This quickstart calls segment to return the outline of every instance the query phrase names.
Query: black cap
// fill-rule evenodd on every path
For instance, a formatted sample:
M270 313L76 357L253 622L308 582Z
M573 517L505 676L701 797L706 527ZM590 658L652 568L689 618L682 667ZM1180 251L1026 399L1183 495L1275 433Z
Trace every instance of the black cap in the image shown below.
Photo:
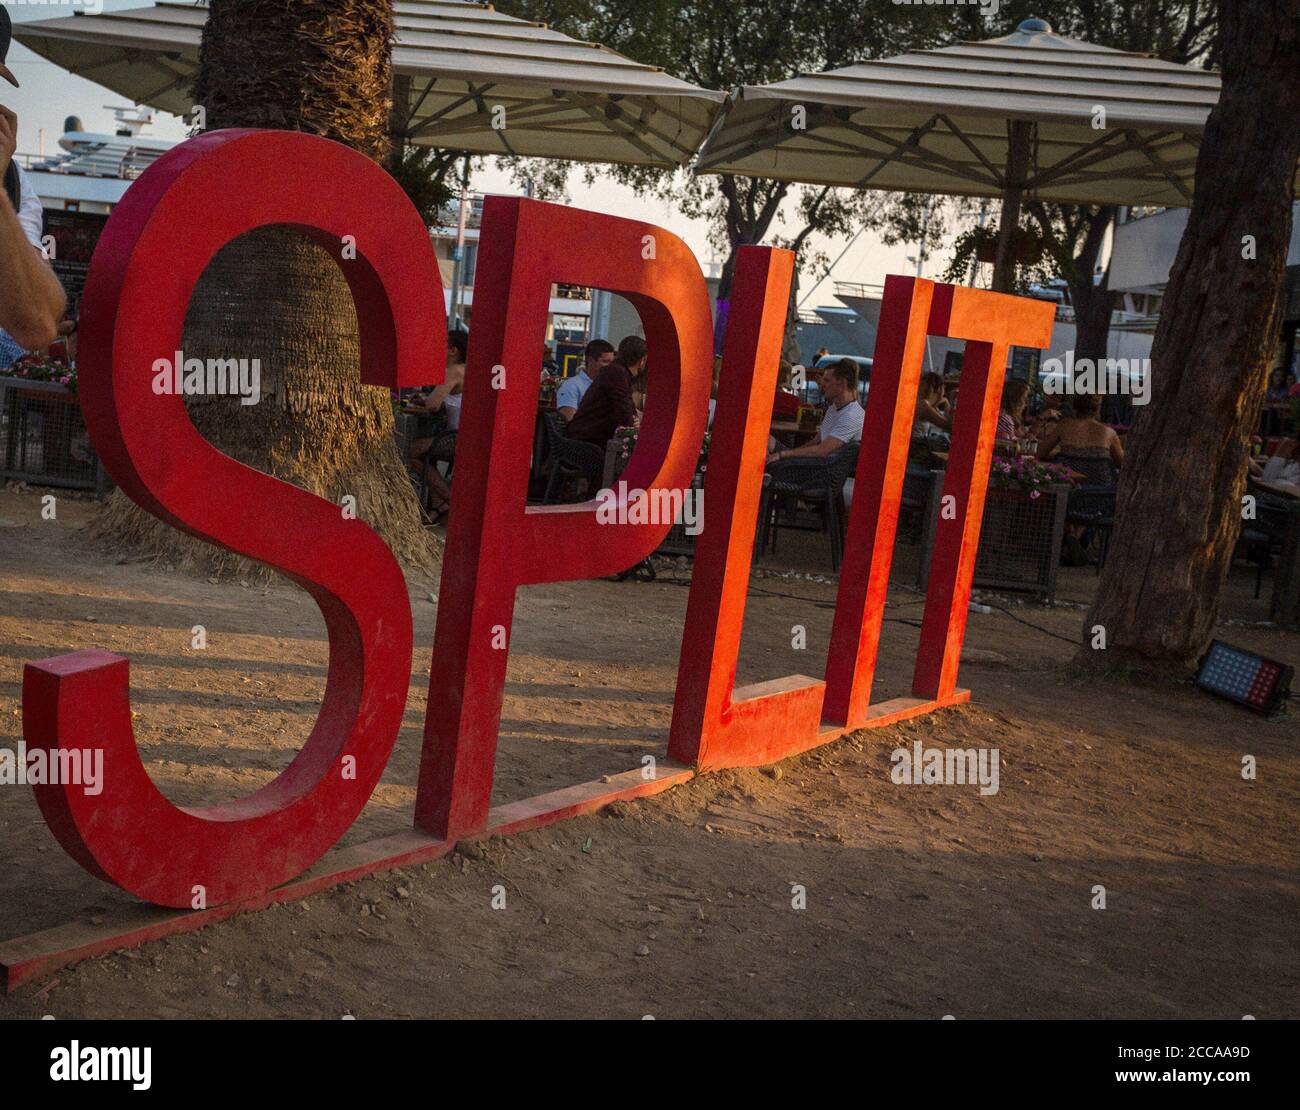
M16 87L20 84L5 64L12 37L12 24L7 9L0 4L0 75Z

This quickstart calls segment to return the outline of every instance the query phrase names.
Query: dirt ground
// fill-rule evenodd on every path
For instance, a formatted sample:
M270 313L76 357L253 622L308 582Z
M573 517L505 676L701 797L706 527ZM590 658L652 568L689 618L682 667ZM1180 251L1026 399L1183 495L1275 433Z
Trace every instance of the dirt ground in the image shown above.
M849 738L771 769L707 775L657 796L504 840L62 971L0 1000L0 1017L677 1017L1296 1017L1300 760L1296 715L1269 722L1188 687L1146 687L1081 677L1068 665L1076 638L1095 571L1063 569L1057 607L1011 603L1013 613L971 614L961 681L975 692L971 705ZM131 658L134 722L145 765L169 798L181 803L239 797L274 777L308 735L325 681L324 626L312 601L294 588L217 585L144 563L119 563L91 546L81 531L95 504L60 496L56 521L41 520L40 490L0 492L0 747L21 739L21 673L24 662L96 645ZM690 570L667 567L656 584L583 582L523 590L514 626L494 802L514 800L632 768L665 746ZM52 839L27 787L0 788L0 939L102 914L129 898L84 873ZM835 596L822 539L811 537L753 579L739 681L822 673ZM381 785L345 844L409 827L438 587L412 583L417 649L405 724ZM895 786L888 754L919 739L929 746L999 749L1000 792L982 797L975 786ZM921 607L901 544L877 681L877 699L907 694ZM1300 663L1300 636L1264 627L1268 599L1253 600L1253 571L1238 566L1227 589L1224 639ZM207 650L191 648L191 627L207 628ZM807 649L791 648L793 625L807 627ZM1255 782L1240 775L1245 754L1259 761ZM781 577L793 561L813 577ZM505 888L505 908L492 908L494 888Z

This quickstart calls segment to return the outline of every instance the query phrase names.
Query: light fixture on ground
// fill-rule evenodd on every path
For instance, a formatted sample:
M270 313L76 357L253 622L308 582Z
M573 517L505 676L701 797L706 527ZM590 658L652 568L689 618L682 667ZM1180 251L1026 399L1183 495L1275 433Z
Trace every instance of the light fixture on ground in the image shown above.
M1200 662L1195 684L1202 689L1262 713L1270 715L1280 711L1290 695L1289 689L1294 673L1293 667L1215 639Z

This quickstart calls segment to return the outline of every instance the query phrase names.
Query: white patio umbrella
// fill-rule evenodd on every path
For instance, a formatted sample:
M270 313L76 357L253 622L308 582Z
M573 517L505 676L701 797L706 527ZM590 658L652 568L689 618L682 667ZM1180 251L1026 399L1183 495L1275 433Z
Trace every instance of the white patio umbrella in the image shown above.
M409 142L474 153L527 156L672 167L683 164L697 151L725 96L676 79L659 69L634 62L601 45L578 41L544 26L497 13L489 5L447 0L396 0L393 66L398 110ZM183 116L193 109L190 91L197 69L201 33L208 15L206 3L162 3L138 8L19 23L13 37L38 54L65 69L139 103Z
M542 25L495 12L490 5L450 0L396 0L393 55L395 117L407 143L473 153L634 164L670 168L682 165L696 152L725 97L629 59L601 45L576 40ZM208 15L206 3L161 3L146 7L21 23L14 30L18 41L63 68L138 102L184 117L194 109L190 93L197 70L202 31ZM468 165L462 178L455 269L448 297L448 318L454 322L458 314L467 202Z
M994 288L1009 289L1012 269L1011 240L1025 196L1051 202L1169 206L1190 205L1199 138L1221 87L1216 73L1056 35L1046 22L1032 18L1004 37L873 61L762 86L746 86L733 93L698 157L697 172L737 174L835 186L1000 198L1003 202Z

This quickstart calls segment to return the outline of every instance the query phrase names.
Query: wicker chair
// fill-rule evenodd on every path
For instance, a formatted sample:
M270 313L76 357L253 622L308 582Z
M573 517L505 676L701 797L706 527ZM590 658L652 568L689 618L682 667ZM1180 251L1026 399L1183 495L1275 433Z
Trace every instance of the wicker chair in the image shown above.
M1069 493L1066 524L1080 526L1097 535L1099 542L1097 569L1099 575L1107 555L1110 538L1114 525L1116 494L1116 472L1109 458L1075 454L1063 450L1053 461L1061 464L1083 476L1083 483Z
M1244 524L1239 537L1239 543L1244 547L1249 560L1256 563L1257 569L1254 596L1257 600L1261 596L1263 575L1266 568L1270 566L1275 553L1280 553L1285 539L1289 521L1287 504L1283 498L1260 491L1253 494L1256 498L1256 512L1255 519Z
M406 463L421 506L427 508L428 494L428 467L440 462L448 463L447 475L449 479L453 468L457 433L448 429L446 415L443 410L428 414L398 416L397 437L400 454ZM413 441L426 438L431 440L429 448L416 458L411 458L409 452Z
M918 543L922 541L926 514L929 504L934 481L934 471L927 464L909 462L906 468L900 503L900 520L905 523L904 534L910 542Z
M1086 485L1073 488L1068 495L1066 524L1074 524L1096 532L1099 538L1099 549L1097 567L1098 576L1105 561L1114 524L1116 497L1117 491L1115 486L1098 486Z
M600 487L604 472L605 450L597 445L565 437L558 414L554 412L544 412L543 416L550 473L543 501L546 505L555 503L564 482L584 478L587 483L587 495L592 496Z
M765 476L760 508L759 553L765 551L770 543L775 554L777 532L782 528L824 531L830 536L832 571L838 571L842 558L845 530L843 492L846 481L857 469L858 445L852 442L828 457L786 459L772 465ZM800 521L798 507L801 502L812 506L818 520L810 524ZM785 521L781 519L783 507L786 512Z
M458 433L454 430L449 430L441 433L436 437L428 453L429 462L444 462L449 465L445 475L450 479L454 464Z
M543 410L541 414L543 427L545 454L544 462L549 462L554 456L558 446L564 437L563 422L557 411L553 410Z
M1115 486L1116 472L1109 458L1075 454L1063 450L1051 461L1062 465L1082 475L1086 486L1111 487Z

